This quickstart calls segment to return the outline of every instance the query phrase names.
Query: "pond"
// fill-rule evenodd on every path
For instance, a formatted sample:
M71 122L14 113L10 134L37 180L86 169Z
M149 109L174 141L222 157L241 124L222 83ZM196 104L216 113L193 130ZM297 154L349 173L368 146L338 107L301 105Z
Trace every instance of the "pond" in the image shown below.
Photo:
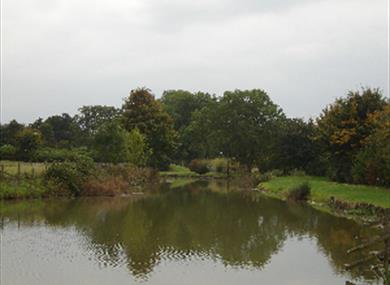
M346 250L355 245L363 238L368 236L371 230L346 219L335 217L304 205L291 204L265 197L253 191L237 191L238 187L220 181L164 184L133 197L66 199L10 202L0 202L1 226L1 285L100 284L170 284L204 284L283 284L316 285L343 284L348 280L359 284L376 283L371 274L362 267L350 272L344 271L344 264L360 258L360 254L351 256L346 255Z

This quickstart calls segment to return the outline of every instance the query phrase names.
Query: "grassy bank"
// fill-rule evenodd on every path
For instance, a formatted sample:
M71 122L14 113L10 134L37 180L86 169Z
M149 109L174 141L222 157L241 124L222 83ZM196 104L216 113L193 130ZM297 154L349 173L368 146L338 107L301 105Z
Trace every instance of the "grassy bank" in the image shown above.
M371 186L346 184L334 182L322 177L304 176L287 176L283 177L276 177L266 182L260 183L259 187L266 195L286 200L290 190L291 189L307 182L310 186L311 191L310 198L310 202L319 208L331 211L335 210L329 202L331 199L335 200L343 205L349 205L348 209L344 209L346 215L366 215L365 211L353 209L355 205L362 204L366 204L385 209L390 209L390 189L386 188Z
M5 161L0 161L0 199L23 199L59 196L75 197L80 196L112 196L125 195L141 191L145 185L158 182L158 173L152 169L139 167L129 164L103 164L95 163L91 160L85 161L81 159L76 161L46 164L40 163L33 163Z
M222 178L226 177L226 174L224 173L212 171L208 172L204 174L199 174L195 172L192 171L186 167L178 165L172 164L167 171L160 171L159 173L161 177L183 178Z

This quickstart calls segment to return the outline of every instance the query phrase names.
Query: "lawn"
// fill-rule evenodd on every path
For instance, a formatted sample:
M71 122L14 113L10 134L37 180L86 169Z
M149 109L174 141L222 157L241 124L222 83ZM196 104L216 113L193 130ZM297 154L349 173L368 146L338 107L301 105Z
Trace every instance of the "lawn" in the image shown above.
M303 183L308 182L311 188L311 200L322 203L327 202L332 196L338 200L353 203L367 203L386 208L390 208L390 189L386 188L371 186L346 184L329 181L328 179L322 177L304 176L287 176L285 177L276 177L266 182L261 183L260 187L266 190L270 194L282 198L286 197L289 190L290 189Z

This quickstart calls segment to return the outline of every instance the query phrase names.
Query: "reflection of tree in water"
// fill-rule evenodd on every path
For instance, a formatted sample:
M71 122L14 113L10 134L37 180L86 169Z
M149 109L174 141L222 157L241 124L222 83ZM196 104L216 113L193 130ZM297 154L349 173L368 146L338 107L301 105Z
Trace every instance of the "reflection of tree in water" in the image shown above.
M350 221L339 219L317 211L311 208L263 198L248 192L236 192L224 193L222 185L212 184L205 190L207 185L196 183L172 190L161 190L160 194L134 200L120 198L114 199L85 199L66 201L49 201L38 207L28 210L18 210L18 215L30 222L32 216L41 219L54 226L66 226L73 225L89 239L88 249L93 251L102 263L113 266L125 264L136 278L146 278L157 264L164 261L189 259L193 257L219 259L226 265L233 266L262 268L281 247L288 236L294 235L315 237L321 249L329 258L337 271L343 271L343 264L348 262L344 252L354 244L354 237L362 228ZM12 218L15 213L10 209L5 215Z

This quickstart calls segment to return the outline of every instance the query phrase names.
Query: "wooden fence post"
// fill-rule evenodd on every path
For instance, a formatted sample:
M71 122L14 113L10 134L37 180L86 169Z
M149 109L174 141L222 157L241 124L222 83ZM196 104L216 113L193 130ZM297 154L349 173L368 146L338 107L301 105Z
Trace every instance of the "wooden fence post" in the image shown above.
M20 177L21 173L21 167L20 162L18 162L17 169L17 176Z
M35 171L33 163L32 166L32 170L31 175L32 173L32 178L36 177L35 176Z
M2 163L1 168L1 176L0 176L2 179L5 175L4 170L4 166Z

